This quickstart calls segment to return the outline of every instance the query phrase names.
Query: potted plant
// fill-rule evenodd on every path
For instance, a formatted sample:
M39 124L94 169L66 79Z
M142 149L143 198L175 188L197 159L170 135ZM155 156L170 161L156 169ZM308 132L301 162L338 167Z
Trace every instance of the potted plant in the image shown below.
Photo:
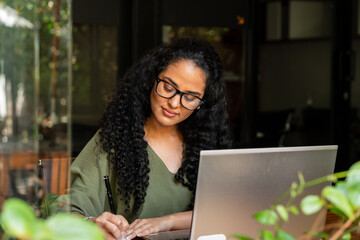
M0 225L4 234L3 239L9 239L10 237L18 239L29 240L72 240L103 240L104 238L101 230L97 226L97 225L89 221L83 220L81 217L67 213L59 213L49 217L46 219L38 218L32 208L23 200L15 198L12 198L5 201L0 216Z
M261 223L265 227L258 231L259 235L256 239L263 240L292 240L296 238L283 230L282 225L290 220L291 215L299 215L299 207L303 213L307 215L318 213L323 209L338 216L340 221L338 224L327 225L324 229L319 229L319 226L314 226L305 233L303 237L309 239L314 236L319 238L332 240L339 239L351 239L352 233L354 233L360 228L359 224L360 212L360 162L357 162L347 171L334 174L306 182L300 172L299 175L299 182L292 183L291 187L271 205L269 209L262 210L254 215L255 220ZM295 206L293 203L295 198L299 197L302 193L304 189L328 181L334 182L334 185L324 187L320 196L314 195L305 196L301 201L300 206ZM234 234L233 237L243 240L253 240L253 238L239 234ZM279 203L285 201L285 205ZM273 230L269 230L271 225Z

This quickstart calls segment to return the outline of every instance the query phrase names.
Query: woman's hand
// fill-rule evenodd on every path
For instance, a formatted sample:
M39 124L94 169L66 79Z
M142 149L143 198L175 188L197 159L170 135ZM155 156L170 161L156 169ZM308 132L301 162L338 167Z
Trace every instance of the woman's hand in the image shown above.
M162 217L145 219L137 219L133 222L132 222L128 228L125 233L126 240L128 240L132 239L136 237L140 237L151 234L152 233L163 231L167 231L171 229L171 225L172 225L171 221L168 216L166 216Z
M148 235L152 233L160 232L164 231L184 229L190 228L192 215L192 211L187 211L189 212L184 212L176 213L161 217L144 219L138 219L131 223L125 232L124 237L128 240L132 239L136 237L140 237Z
M124 232L128 229L129 225L128 221L121 215L115 215L109 212L105 212L101 214L101 215L94 219L94 222L103 229L104 232L107 240L113 240L122 239L126 236Z

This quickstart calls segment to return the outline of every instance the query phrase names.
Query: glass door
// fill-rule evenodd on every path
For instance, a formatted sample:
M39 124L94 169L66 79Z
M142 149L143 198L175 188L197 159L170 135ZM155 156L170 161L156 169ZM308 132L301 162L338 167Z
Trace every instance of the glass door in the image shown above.
M66 164L70 160L71 144L70 118L71 114L71 87L72 83L71 68L71 51L72 47L71 32L71 0L31 0L27 1L15 0L2 0L0 4L0 155L0 193L0 207L4 198L15 197L24 199L38 207L45 192L49 193L47 189L50 183L42 181L37 174L38 159L59 159ZM67 183L67 176L62 181Z
M262 147L319 145L331 143L330 130L331 96L331 54L332 50L331 39L331 30L329 23L332 19L331 1L288 1L263 1L262 6L262 40L260 45L259 76L259 111L257 119L256 146Z

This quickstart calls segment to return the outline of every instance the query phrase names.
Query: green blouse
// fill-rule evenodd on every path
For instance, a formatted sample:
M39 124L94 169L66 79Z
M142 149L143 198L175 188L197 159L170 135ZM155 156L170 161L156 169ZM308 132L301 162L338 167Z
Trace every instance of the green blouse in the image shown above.
M150 171L149 176L149 183L146 194L145 201L137 216L132 216L129 211L125 212L125 203L118 194L116 190L117 186L114 172L109 170L109 163L106 158L107 154L100 150L99 135L97 132L88 143L71 165L71 211L86 216L98 216L105 211L110 211L103 177L108 174L116 208L116 213L122 215L130 222L138 218L149 218L162 216L177 212L189 211L188 207L193 195L190 190L174 179L175 174L171 173L163 162L148 144L147 147Z

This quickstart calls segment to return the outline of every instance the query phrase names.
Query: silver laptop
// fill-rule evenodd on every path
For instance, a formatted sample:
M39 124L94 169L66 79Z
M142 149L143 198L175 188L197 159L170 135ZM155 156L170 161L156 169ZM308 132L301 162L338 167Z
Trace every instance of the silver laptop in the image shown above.
M256 237L257 231L263 228L253 218L254 213L269 208L273 201L286 191L294 181L298 181L298 171L303 173L305 180L310 180L333 173L334 169L337 150L337 146L313 146L311 147L293 147L271 148L224 150L215 150L201 151L196 195L191 230L174 231L157 233L147 237L146 239L184 239L190 236L190 240L213 239L220 240L225 238L231 239L231 235L236 233ZM290 216L289 224L285 226L285 230L296 236L300 236L305 230L309 230L316 216L300 216ZM306 189L305 194L319 194L324 184Z
M253 219L253 215L259 211L269 208L271 204L289 188L292 182L298 181L298 171L302 172L305 180L312 180L333 173L336 159L337 146L314 146L310 147L291 147L273 148L203 151L201 152L196 194L190 240L197 240L202 236L209 236L214 235L218 239L225 235L228 240L232 234L242 234L253 237L257 237L257 230L261 230L262 226ZM288 224L284 224L284 229L296 237L301 236L305 230L310 230L316 216L292 215ZM306 189L303 195L311 194L320 194L323 187L328 183Z

